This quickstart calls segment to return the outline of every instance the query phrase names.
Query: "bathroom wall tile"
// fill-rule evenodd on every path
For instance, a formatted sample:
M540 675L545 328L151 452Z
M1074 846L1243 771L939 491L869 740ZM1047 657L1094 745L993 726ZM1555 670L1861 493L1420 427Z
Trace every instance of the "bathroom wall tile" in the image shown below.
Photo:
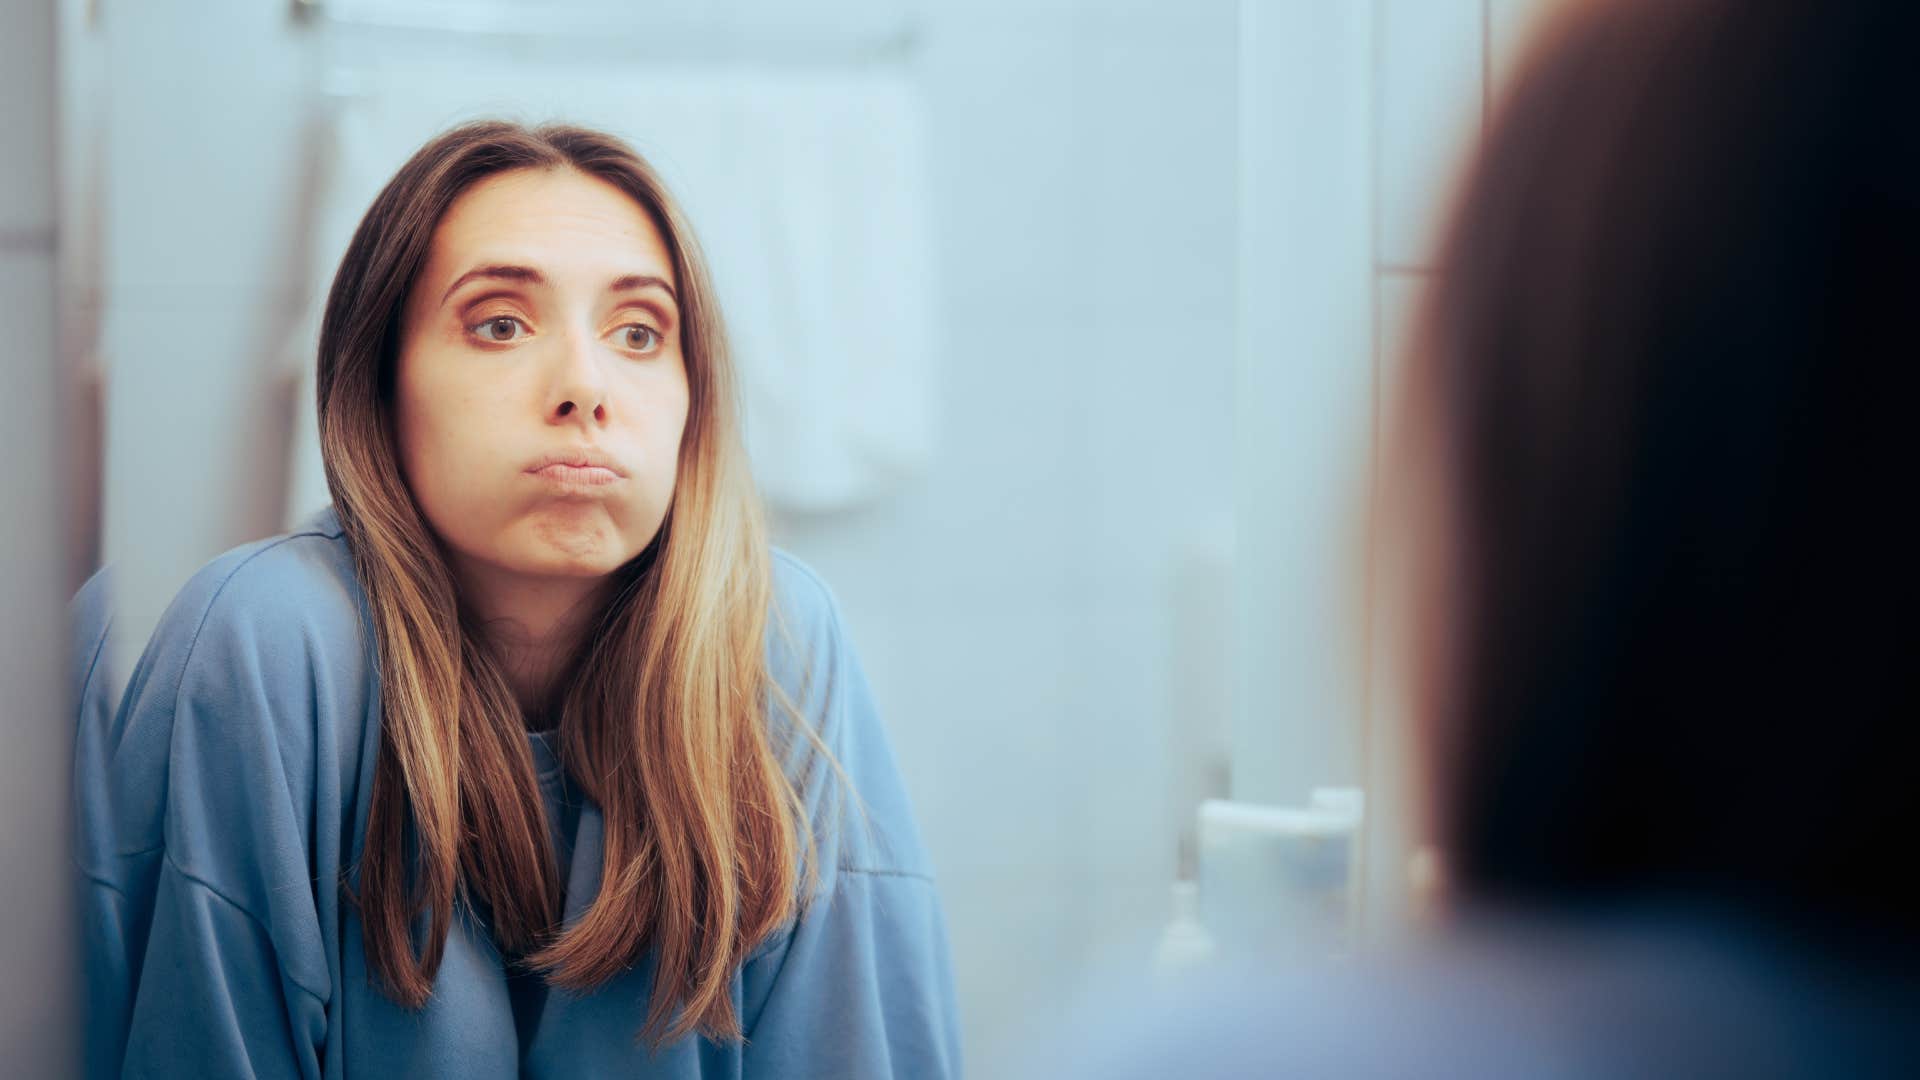
M1418 266L1429 261L1435 231L1457 166L1479 131L1483 105L1485 20L1481 0L1382 0L1377 4L1375 92L1378 190L1377 259L1388 266Z
M0 246L30 246L40 251L50 250L55 211L54 194L55 103L54 38L55 5L49 1L8 4L5 33L0 33L0 72L6 72L5 93L0 93L0 134L7 149L0 157Z

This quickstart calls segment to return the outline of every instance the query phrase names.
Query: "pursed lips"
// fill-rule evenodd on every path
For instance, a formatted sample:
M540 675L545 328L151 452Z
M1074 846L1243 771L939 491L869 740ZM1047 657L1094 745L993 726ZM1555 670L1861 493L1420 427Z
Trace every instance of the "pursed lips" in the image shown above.
M598 486L610 484L624 477L625 473L606 456L592 451L575 451L549 454L531 464L526 471L535 476L569 485Z

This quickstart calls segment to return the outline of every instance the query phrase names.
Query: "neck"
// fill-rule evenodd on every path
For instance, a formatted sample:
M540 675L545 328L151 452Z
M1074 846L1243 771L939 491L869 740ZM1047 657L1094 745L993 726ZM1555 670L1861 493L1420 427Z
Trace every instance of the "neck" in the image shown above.
M591 577L529 577L462 560L455 568L464 603L473 614L486 641L500 659L508 683L528 721L537 723L552 697L561 668L580 643L608 579Z

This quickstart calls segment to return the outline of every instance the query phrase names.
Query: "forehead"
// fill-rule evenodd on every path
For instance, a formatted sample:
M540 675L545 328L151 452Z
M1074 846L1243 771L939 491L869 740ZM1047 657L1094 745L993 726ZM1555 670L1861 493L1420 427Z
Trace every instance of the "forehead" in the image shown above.
M486 177L460 194L436 226L422 283L447 282L479 261L527 261L557 280L575 274L597 277L649 272L672 282L671 263L664 239L653 219L636 201L611 183L569 168L515 170Z

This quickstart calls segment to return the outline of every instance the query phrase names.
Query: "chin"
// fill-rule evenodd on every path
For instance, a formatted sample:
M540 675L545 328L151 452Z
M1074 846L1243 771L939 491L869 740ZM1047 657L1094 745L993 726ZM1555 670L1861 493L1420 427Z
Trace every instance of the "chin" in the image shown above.
M566 577L585 578L604 577L612 573L627 561L616 552L598 553L574 553L545 551L515 551L499 562L513 572L533 577L560 578Z
M610 541L592 546L562 546L547 544L516 544L503 562L518 572L544 577L599 577L613 573L639 553L645 545L631 547L624 541Z
M636 556L651 539L652 532L641 533L604 518L585 520L569 517L540 516L528 521L514 533L501 561L519 572L547 576L603 576L616 570Z

